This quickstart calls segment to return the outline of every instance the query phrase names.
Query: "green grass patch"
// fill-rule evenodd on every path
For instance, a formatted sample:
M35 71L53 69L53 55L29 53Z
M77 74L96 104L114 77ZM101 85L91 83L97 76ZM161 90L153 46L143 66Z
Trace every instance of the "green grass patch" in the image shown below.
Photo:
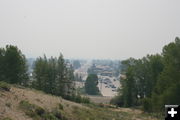
M64 109L63 105L59 103L58 105L59 109L63 110Z
M97 106L91 106L91 108L87 109L83 108L73 107L74 111L73 109L73 114L80 120L127 120L132 117L131 116L129 113L125 112L119 112L113 111L107 108L101 108Z
M11 118L7 117L6 117L1 120L13 120Z
M20 108L25 111L25 114L35 119L35 120L39 120L43 115L44 113L45 115L45 110L42 108L34 104L32 104L27 101L24 101L24 100L20 102L19 105Z
M10 91L11 88L10 85L5 82L0 82L0 90Z
M19 105L20 109L22 109L25 113L27 115L35 120L67 120L63 112L63 106L60 104L58 104L57 108L55 108L52 112L48 112L48 111L43 109L43 108L38 106L34 104L32 104L27 101L24 101L24 100L20 102Z

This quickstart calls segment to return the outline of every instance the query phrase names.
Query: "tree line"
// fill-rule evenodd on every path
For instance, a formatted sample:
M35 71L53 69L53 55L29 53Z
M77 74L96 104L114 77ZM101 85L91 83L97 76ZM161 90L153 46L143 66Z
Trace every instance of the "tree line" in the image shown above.
M120 80L120 81L122 85L121 89L119 91L119 95L114 98L111 102L120 106L130 107L137 106L143 106L144 110L148 112L163 112L164 110L164 105L167 104L179 104L180 102L180 97L179 93L180 89L180 39L177 37L174 42L169 43L168 45L164 46L161 54L151 55L146 55L148 56L141 58L143 59L136 59L132 58L122 61L122 68L121 73L125 75L125 77Z
M68 60L65 60L62 54L60 54L58 58L55 57L47 58L45 54L43 57L38 57L35 61L33 67L33 71L32 76L29 76L27 63L26 58L18 48L17 46L9 45L8 45L4 48L0 48L0 81L3 81L12 84L18 84L27 87L36 88L34 89L40 90L53 95L60 96L66 99L71 100L76 102L80 102L89 103L89 99L85 97L81 97L80 95L75 92L75 85L74 70L72 66Z
M60 56L58 58L54 57L52 57L48 59L47 58L46 56L37 58L34 64L34 66L33 75L34 79L32 83L32 87L36 88L36 89L44 91L44 92L63 97L72 96L73 93L75 88L74 83L74 81L73 68L71 64L65 61L62 54L60 54Z

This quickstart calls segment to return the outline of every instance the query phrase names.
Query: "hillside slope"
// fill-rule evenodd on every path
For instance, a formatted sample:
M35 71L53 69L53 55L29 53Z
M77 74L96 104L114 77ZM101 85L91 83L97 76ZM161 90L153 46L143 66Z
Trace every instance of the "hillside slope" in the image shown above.
M35 90L24 88L11 87L10 91L0 90L0 120L157 120L143 113L140 110L136 110L124 108L117 108L119 109L111 108L106 108L90 104L88 105L79 104L69 101L65 100L60 97L58 97L46 94Z

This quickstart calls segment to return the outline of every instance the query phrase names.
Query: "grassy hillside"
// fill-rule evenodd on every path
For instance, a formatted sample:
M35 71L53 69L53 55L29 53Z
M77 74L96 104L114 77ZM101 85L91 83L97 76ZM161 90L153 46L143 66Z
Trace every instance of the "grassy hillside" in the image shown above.
M24 88L12 86L10 90L8 86L6 89L6 85L1 85L0 83L0 120L157 120L139 110L134 109L122 108L113 108L103 107L99 105L90 104L86 105L82 104L78 104L70 101L65 100L60 97L58 97L46 94L35 90Z

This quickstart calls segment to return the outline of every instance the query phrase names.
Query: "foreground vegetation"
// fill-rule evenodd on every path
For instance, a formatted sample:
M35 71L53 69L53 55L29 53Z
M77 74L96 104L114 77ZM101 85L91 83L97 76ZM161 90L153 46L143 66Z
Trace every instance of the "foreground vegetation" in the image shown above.
M125 108L116 108L101 104L80 104L72 102L65 100L60 97L49 95L39 91L33 89L29 89L18 86L18 88L11 85L11 87L10 91L0 90L0 102L1 100L0 107L0 113L4 113L0 115L0 119L5 120L134 120L132 119L137 120L135 119L142 120L157 120L157 118L151 116L153 115L145 114L140 110Z
M67 118L62 114L63 108L63 106L61 104L57 105L57 106L53 111L49 112L41 107L34 104L29 103L29 101L22 100L19 104L20 109L22 109L25 113L28 116L34 119L35 120L41 120L41 119L45 120L43 119L48 120L67 120Z

